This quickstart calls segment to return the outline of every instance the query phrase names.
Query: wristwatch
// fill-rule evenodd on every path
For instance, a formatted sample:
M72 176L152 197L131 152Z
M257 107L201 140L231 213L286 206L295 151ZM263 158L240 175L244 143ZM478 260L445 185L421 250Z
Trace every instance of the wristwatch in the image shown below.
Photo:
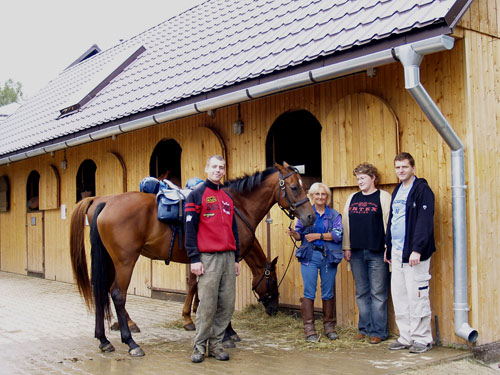
M324 236L322 232L320 235L320 240L323 240L324 238Z

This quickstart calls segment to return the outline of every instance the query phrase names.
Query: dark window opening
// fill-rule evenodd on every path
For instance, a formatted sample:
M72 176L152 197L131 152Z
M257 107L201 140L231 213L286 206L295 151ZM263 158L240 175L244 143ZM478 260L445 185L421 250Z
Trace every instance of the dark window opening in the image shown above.
M321 181L322 174L321 153L321 125L315 117L309 112L305 110L299 110L297 111L287 112L279 116L272 125L266 140L266 165L271 167L275 161L281 164L285 161L290 165L301 166L301 176L307 190L313 182Z
M28 178L26 190L27 207L27 211L39 211L39 184L40 176L37 171L33 171L29 174Z
M95 174L97 168L95 163L91 160L87 159L88 160L83 161L78 170L76 178L76 200L77 202L84 198L97 195L96 194Z
M8 177L4 175L0 177L0 212L8 212L10 207L10 187Z
M169 180L178 186L181 186L181 155L182 149L178 143L173 139L167 139L159 142L156 146L151 156L149 169L150 171L150 176L158 178L160 180L165 179Z

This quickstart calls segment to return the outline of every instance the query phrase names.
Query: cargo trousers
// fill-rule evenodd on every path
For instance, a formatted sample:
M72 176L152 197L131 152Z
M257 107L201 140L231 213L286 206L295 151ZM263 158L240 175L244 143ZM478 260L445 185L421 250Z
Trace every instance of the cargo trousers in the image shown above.
M235 255L234 251L223 251L225 252L200 253L201 261L204 267L204 273L198 277L198 294L200 302L196 314L196 333L194 341L194 346L202 353L206 353L207 350L222 347L222 341L225 330L231 320L235 305L236 274L235 267Z
M432 278L429 272L430 266L430 259L421 262L417 265L411 266L407 263L402 264L402 251L392 249L392 262L391 291L395 314L396 323L400 333L400 338L397 340L402 344L409 346L416 342L426 345L433 342L431 327L431 309L429 295L429 280Z

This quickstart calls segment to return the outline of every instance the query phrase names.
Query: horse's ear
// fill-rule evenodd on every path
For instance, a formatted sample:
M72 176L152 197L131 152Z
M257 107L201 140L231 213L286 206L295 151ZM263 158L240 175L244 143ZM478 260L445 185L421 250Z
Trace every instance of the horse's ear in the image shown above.
M289 164L285 161L284 160L283 165L285 168L289 168Z
M273 268L276 266L278 258L278 256L277 256L272 260L271 265Z

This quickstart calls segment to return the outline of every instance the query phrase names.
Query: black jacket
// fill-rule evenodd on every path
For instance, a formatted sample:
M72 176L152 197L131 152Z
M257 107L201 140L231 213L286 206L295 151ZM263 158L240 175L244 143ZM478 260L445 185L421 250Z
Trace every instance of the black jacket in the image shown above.
M404 245L402 259L403 263L408 263L411 252L415 251L421 254L421 261L429 259L436 249L434 238L434 219L435 200L434 195L426 180L422 178L416 178L407 198L406 207L405 228L406 228ZM387 259L391 259L392 241L391 231L392 213L392 205L397 192L402 184L399 184L392 194L391 209L388 222L386 235L387 255Z

